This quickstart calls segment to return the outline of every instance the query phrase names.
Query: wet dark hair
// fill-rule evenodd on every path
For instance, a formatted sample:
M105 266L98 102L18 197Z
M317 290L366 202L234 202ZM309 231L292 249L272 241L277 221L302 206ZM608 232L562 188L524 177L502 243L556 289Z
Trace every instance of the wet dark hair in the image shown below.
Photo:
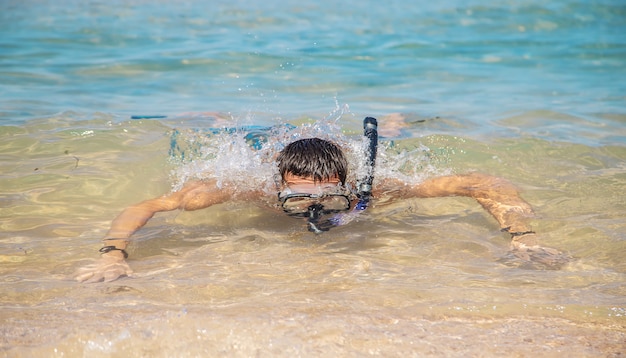
M335 144L329 141L317 138L307 138L298 140L287 145L280 153L277 159L279 168L280 176L284 179L286 174L290 173L297 176L304 177L311 177L317 182L330 179L336 176L340 179L341 183L345 184L348 166L347 161L341 149Z

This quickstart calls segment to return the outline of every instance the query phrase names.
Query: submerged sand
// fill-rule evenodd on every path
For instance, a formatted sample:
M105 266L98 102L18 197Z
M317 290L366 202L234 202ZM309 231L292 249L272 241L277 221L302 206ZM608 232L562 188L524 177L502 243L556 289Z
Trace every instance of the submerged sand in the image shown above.
M132 301L118 307L112 302L101 302L102 306L79 310L61 306L53 310L34 307L30 309L2 309L0 352L7 357L51 357L56 356L123 357L187 357L204 356L255 357L372 356L521 357L620 357L626 355L626 327L623 318L619 323L579 322L553 317L528 317L513 315L508 317L490 318L473 315L438 314L420 315L415 308L396 310L380 307L364 308L327 305L312 301L274 307L233 305L224 307L198 306L173 307L145 306L132 307Z

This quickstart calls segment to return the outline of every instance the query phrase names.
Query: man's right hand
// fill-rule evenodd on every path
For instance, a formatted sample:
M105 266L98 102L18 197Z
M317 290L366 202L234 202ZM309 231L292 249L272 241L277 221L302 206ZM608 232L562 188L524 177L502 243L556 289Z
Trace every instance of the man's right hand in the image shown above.
M101 258L94 263L86 266L79 269L75 275L75 279L80 282L90 283L101 282L99 281L109 282L117 279L122 276L131 276L133 272L119 251L112 251L102 255Z
M504 257L499 260L501 262L509 266L518 266L526 268L539 269L547 269L556 270L560 269L565 265L574 260L571 256L556 249L547 247L540 246L537 234L533 233L529 233L517 237L513 237L511 244L511 251Z

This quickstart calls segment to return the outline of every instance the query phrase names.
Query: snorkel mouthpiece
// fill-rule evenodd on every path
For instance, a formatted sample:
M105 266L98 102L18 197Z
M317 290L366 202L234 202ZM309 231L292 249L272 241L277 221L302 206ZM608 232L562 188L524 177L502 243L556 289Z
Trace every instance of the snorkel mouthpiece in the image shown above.
M321 215L321 211L323 210L323 206L319 204L315 204L308 207L308 218L310 222L317 222L319 219Z
M319 204L313 204L308 209L308 230L316 234L319 234L323 232L328 231L333 227L336 226L330 219L321 221L321 223L319 219L323 214L324 207Z

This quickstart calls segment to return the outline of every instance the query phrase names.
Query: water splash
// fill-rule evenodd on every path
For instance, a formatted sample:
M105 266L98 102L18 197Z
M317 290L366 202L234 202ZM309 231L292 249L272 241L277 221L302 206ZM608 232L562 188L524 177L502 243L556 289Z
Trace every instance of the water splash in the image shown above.
M452 169L446 168L441 168L437 164L441 162L447 162L449 153L437 153L427 146L423 144L418 140L412 139L408 139L401 141L381 141L375 169L375 178L379 180L390 179L398 179L407 183L413 184L417 184L429 177L440 175L450 174Z
M242 190L261 190L269 194L274 194L281 182L276 163L276 156L285 146L296 140L315 137L331 141L342 147L349 163L347 181L354 184L368 173L366 162L368 143L364 136L346 134L345 126L357 122L347 105L338 105L324 118L301 123L297 126L287 122L281 122L272 126L240 126L187 130L175 130L171 131L170 156L176 167L172 172L173 190L179 190L186 181L193 180L215 179L220 187L226 184L233 185ZM413 183L421 181L425 177L441 171L430 164L433 154L427 146L413 143L409 145L392 141L383 141L379 150L376 167L374 173L375 181L394 178Z

